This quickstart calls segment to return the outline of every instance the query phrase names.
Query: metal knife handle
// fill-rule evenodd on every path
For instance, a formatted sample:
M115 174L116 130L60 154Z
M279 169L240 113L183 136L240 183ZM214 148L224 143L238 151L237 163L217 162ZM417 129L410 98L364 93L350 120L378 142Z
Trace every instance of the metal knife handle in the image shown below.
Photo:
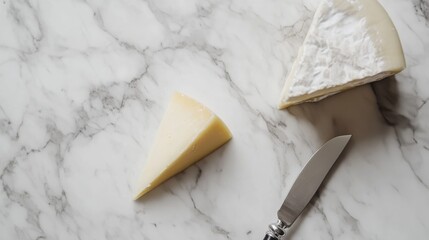
M283 222L280 220L279 219L276 223L272 224L269 225L269 230L267 231L265 236L263 240L281 240L281 238L285 235L286 229L290 226L288 226Z
M266 234L264 238L262 239L265 240L281 240L279 238L270 236L271 235Z

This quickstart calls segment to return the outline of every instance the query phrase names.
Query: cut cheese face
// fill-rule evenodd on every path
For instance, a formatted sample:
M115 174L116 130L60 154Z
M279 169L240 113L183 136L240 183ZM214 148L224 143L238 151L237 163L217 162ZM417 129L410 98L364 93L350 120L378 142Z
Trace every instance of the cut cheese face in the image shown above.
M322 0L316 12L309 30L303 44L299 50L298 55L293 64L282 91L279 108L285 108L303 102L316 101L344 90L381 79L399 72L405 68L405 61L400 41L394 25L384 9L376 0Z
M225 124L213 113L203 105L188 97L180 93L175 93L172 97L163 119L160 124L153 147L149 154L140 179L135 199L139 198L171 177L182 171L192 164L209 154L230 140L232 136Z

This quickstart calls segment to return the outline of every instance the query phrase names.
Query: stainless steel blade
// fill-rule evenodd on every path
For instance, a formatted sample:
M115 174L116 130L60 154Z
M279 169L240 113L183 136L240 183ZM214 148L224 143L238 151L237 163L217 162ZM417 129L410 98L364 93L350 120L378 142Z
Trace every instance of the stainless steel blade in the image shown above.
M293 223L302 212L317 190L332 166L347 144L351 137L351 135L342 135L334 138L325 143L320 149L316 151L307 163L295 181L281 207L278 212L278 217L287 227L293 224Z

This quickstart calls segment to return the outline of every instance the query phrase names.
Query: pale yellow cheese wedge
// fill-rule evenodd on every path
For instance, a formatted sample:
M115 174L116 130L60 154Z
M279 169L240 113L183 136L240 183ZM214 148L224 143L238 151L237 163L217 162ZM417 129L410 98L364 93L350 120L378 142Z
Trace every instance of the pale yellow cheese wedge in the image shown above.
M400 41L396 30L389 16L377 0L322 0L313 18L311 26L286 79L281 95L279 108L285 108L299 103L317 101L334 94L360 85L379 80L399 72L405 68L405 61Z
M226 143L232 136L226 125L212 112L204 106L191 98L180 93L175 93L172 97L163 119L159 127L154 144L148 156L139 181L137 187L137 192L134 198L136 200L156 187L168 179L180 172Z

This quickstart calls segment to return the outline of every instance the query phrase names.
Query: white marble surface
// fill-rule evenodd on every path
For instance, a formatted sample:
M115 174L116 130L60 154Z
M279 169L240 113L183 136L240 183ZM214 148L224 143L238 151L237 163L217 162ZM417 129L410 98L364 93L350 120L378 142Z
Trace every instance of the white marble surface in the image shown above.
M268 224L275 220L276 211L302 166L314 150L331 137L345 133L353 133L353 140L317 196L286 239L429 239L429 106L427 102L429 95L429 4L427 0L381 0L396 25L403 44L408 67L394 79L389 79L342 93L315 104L305 104L280 112L276 106L283 82L305 34L318 0L147 1L137 0L106 1L88 0L2 0L0 7L0 239L262 239ZM207 105L227 123L234 135L233 140L221 149L158 188L141 201L132 201L133 186L147 153L171 92L177 90L184 92Z

